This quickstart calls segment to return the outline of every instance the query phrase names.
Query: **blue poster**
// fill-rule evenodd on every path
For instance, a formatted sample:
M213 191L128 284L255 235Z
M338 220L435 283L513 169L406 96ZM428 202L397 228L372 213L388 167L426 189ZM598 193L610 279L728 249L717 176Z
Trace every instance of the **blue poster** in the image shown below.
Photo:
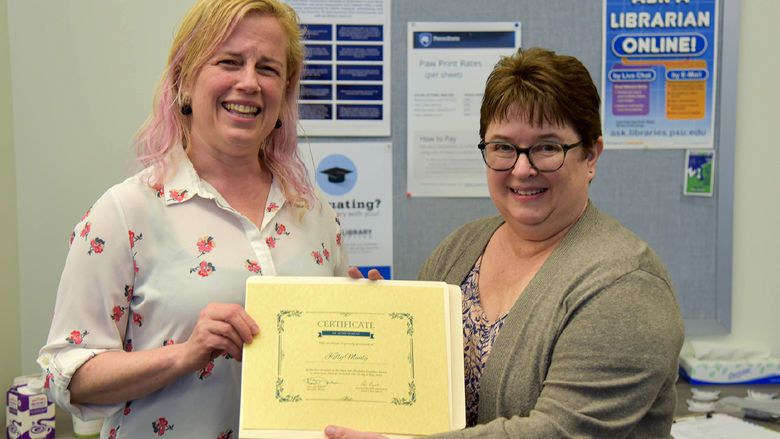
M605 147L610 148L664 148L668 149L713 148L718 41L718 0L604 0L604 43L602 107Z
M390 105L391 25L390 20L391 0L342 0L336 1L284 0L300 15L305 55L299 99L299 135L311 137L390 137Z

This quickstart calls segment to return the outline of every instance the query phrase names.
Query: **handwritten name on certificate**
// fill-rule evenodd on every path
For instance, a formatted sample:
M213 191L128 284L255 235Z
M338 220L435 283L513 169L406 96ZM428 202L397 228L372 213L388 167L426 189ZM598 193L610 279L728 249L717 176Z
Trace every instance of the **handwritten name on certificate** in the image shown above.
M464 427L463 369L460 288L439 282L376 281L331 278L267 277L251 277L247 282L246 309L260 327L260 335L244 348L239 438L285 437L321 437L325 425L334 424L400 436L426 435Z

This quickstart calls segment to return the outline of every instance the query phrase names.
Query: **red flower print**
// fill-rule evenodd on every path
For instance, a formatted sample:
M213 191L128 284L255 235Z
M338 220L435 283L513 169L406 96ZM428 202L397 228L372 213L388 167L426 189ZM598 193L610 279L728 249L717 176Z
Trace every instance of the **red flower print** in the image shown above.
M127 352L132 352L133 350L133 348L132 339L127 339L125 343L124 350Z
M139 314L134 312L133 315L133 319L134 323L140 327L143 325L143 316Z
M329 252L327 249L323 249L323 254L326 260L329 260L330 253Z
M154 432L159 436L163 436L166 430L172 430L174 424L168 425L168 421L164 418L159 418L158 420L152 423Z
M207 378L211 375L214 368L214 362L212 359L206 366L198 371L198 378L202 380Z
M233 358L233 356L227 352L224 352L220 355L223 357L227 360L229 360Z
M163 342L163 346L173 345L174 344L174 340L172 339L168 339Z
M169 192L170 200L177 201L182 201L186 199L187 194L188 190L170 190Z
M72 231L71 234L69 242L69 244L72 244L74 240L76 233L75 235L75 231Z
M337 233L336 238L336 244L339 246L341 246L342 242L342 237L341 233Z
M112 310L112 312L110 316L115 322L119 322L122 316L124 315L125 307L115 306L114 306Z
M247 260L245 261L245 265L250 272L257 274L261 273L261 268L258 263L259 262Z
M279 235L283 235L281 234L290 235L290 233L286 231L286 226L282 224L278 223L276 223L275 226L275 230L278 236Z
M84 238L86 239L91 230L91 224L88 220L84 225L80 233L80 237Z
M210 275L210 273L216 271L216 270L212 263L206 261L202 261L198 267L192 268L190 269L190 273L197 272L197 274L203 277L206 277Z
M201 256L212 251L215 246L214 238L211 236L206 236L199 238L196 244Z
M87 217L89 214L91 210L91 206L85 213L82 218L81 221L82 221L87 218Z
M105 241L100 238L96 238L91 241L90 245L90 249L88 252L89 255L92 255L93 253L98 254L102 253L104 250Z
M110 431L109 435L109 439L116 439L118 430L121 427L119 426L115 427L117 428L112 428ZM127 408L126 410L128 410Z
M134 248L134 246L135 242L141 240L142 238L142 234L138 234L136 237L136 234L132 231L128 231L129 236L130 248Z
M219 439L232 439L232 430L227 430L223 432L216 438Z
M133 296L134 286L130 285L125 285L125 290L124 294L127 301L129 302L132 300Z
M131 412L131 405L132 401L128 401L125 406L123 413L124 416L126 416L130 414Z
M50 382L53 380L54 376L52 373L47 370L44 387L45 389L49 389L50 387Z
M276 240L274 237L268 237L265 242L269 248L275 248Z
M318 265L322 265L323 263L323 259L319 251L312 251L312 253L311 253L314 260Z
M134 272L137 273L138 273L139 270L137 264L137 262L134 258L133 260L133 264Z
M279 209L279 207L275 202L271 202L267 207L266 210L269 214L271 212Z
M152 186L152 188L155 192L157 197L160 198L162 198L164 194L164 189L163 185L159 184L156 184Z
M88 333L85 329L82 333L77 330L73 330L70 334L66 339L69 343L74 344L81 344L85 336L89 334Z
M338 216L335 217L335 221L339 226L341 225L340 220Z

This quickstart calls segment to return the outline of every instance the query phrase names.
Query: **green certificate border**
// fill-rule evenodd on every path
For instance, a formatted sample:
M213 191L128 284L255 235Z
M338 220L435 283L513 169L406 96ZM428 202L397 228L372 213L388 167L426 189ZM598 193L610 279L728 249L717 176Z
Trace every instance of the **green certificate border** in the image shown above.
M276 327L278 340L277 363L277 376L275 388L276 401L283 403L292 403L307 400L298 393L292 394L285 391L285 380L283 376L283 361L286 357L283 343L286 319L301 317L304 312L299 310L280 310L276 317L277 323ZM410 373L406 391L403 396L394 396L388 401L383 402L396 405L413 406L416 401L416 388L414 372L414 318L412 314L404 312L392 312L384 314L392 320L399 319L406 321L406 333L409 338L409 350L408 357ZM377 313L322 312L317 313L337 314L343 317L358 315L377 315ZM321 401L355 401L350 396L346 395L338 399L315 399ZM346 335L374 337L371 333L361 332L356 332ZM360 401L365 402L381 402L383 401ZM307 312L311 314L316 312Z

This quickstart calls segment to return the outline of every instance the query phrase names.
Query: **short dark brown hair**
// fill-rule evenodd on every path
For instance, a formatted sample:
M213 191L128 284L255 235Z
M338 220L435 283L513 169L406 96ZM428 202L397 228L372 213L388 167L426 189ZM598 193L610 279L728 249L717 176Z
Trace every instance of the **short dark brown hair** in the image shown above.
M510 117L525 117L533 125L551 124L556 125L570 124L583 140L583 150L587 154L594 143L602 134L600 118L600 100L597 89L587 69L579 60L571 56L559 55L552 51L537 47L533 47L526 50L520 49L512 56L502 57L488 77L480 111L480 138L483 140L489 124L497 120L504 120Z

